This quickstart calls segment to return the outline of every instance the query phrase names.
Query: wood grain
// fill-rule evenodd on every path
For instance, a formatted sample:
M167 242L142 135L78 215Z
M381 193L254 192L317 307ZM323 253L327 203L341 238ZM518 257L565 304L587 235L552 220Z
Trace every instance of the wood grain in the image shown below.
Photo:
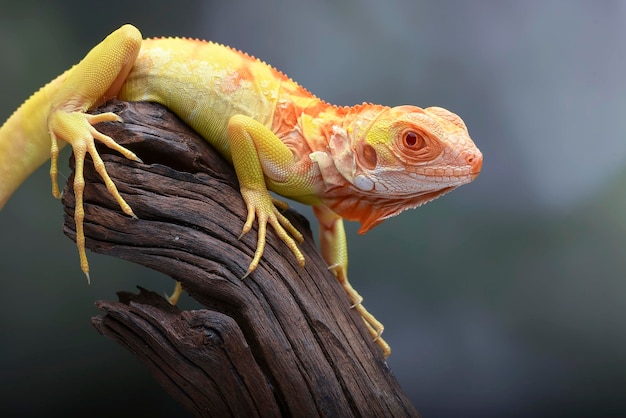
M358 315L351 309L349 300L314 246L307 220L290 210L286 215L306 237L301 247L307 261L302 269L282 241L268 228L267 247L257 271L242 280L256 247L256 229L238 240L246 214L233 168L204 141L164 107L157 104L113 102L98 110L118 113L126 123L102 123L96 127L139 155L144 164L130 161L103 147L99 148L109 174L139 219L132 219L123 214L88 161L85 168L85 231L88 249L132 261L161 272L183 283L185 291L205 307L200 310L182 312L152 292L143 290L137 295L121 291L119 301L99 301L98 306L105 314L92 320L101 333L130 349L168 392L196 416L395 416L420 416L399 386ZM70 177L64 191L65 219L64 232L75 240L74 201Z

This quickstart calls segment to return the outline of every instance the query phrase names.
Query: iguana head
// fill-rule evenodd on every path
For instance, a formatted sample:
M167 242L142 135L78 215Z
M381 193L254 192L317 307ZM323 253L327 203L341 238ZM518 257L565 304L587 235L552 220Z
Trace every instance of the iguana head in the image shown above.
M480 172L482 165L482 154L472 141L464 123L457 115L439 107L421 108L413 106L384 107L363 105L349 125L342 127L334 126L326 156L312 156L319 164L320 170L328 189L326 204L345 219L360 221L362 225L359 232L364 233L384 220L408 209L417 207L475 179Z

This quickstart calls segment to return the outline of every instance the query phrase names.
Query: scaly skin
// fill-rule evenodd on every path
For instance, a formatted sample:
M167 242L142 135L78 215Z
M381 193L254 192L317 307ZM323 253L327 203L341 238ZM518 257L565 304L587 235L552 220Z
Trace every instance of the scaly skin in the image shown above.
M110 35L87 54L83 60L34 94L10 117L0 129L0 209L21 183L50 157L53 194L58 198L57 165L59 148L68 143L73 147L76 163L74 189L76 196L75 220L81 268L88 277L89 268L84 246L83 167L86 154L90 154L109 191L127 215L135 216L110 179L95 147L95 139L133 160L141 161L136 155L97 131L94 125L103 121L121 121L115 114L86 115L86 111L113 97L130 101L153 101L167 106L200 134L234 165L248 211L242 234L249 233L256 219L258 226L257 249L244 277L256 270L264 250L267 224L271 225L302 266L305 262L297 244L303 237L279 211L287 205L272 198L268 190L312 206L320 224L320 242L323 255L387 357L391 350L380 336L384 328L361 304L362 298L347 281L347 250L343 219L361 221L360 233L364 233L387 218L430 201L476 178L482 166L482 155L472 141L462 120L447 110L435 107L423 109L413 106L389 107L367 104L350 107L337 107L324 102L270 66L243 53L215 43L180 38L142 39L140 32L131 25L125 25ZM178 284L170 300L175 304L183 288Z

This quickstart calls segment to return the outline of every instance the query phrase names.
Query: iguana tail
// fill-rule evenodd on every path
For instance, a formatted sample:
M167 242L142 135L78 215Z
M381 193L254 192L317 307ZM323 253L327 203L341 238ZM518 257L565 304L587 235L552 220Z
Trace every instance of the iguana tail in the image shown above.
M40 166L50 158L51 141L47 128L47 117L50 105L50 98L63 81L65 74L63 74L36 92L13 113L0 128L0 210L4 206L10 197L21 184ZM59 146L65 145L65 141L60 141Z

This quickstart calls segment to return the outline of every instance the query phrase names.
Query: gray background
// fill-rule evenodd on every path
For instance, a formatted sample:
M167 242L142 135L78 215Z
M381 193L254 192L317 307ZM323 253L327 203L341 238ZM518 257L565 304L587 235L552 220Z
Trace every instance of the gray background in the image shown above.
M626 110L626 3L622 1L417 1L413 0L313 2L282 1L254 2L151 1L145 5L109 0L102 2L0 2L0 120L6 118L31 93L78 60L111 31L127 21L137 25L145 36L175 35L210 39L242 49L271 63L323 99L341 105L369 102L444 106L462 116L484 155L484 169L477 181L437 201L386 222L365 236L356 236L357 224L348 224L351 282L365 297L365 306L386 325L385 336L395 350L388 362L408 395L425 417L485 416L626 416L626 303L626 147L624 114ZM183 413L127 351L101 336L89 325L96 299L114 299L116 290L132 290L139 284L159 292L170 291L171 281L156 273L117 259L91 254L92 284L88 286L79 269L75 245L61 233L62 208L51 196L47 164L26 182L0 213L0 273L3 295L0 307L0 415L37 416L170 416ZM62 180L69 175L66 152L61 162Z

